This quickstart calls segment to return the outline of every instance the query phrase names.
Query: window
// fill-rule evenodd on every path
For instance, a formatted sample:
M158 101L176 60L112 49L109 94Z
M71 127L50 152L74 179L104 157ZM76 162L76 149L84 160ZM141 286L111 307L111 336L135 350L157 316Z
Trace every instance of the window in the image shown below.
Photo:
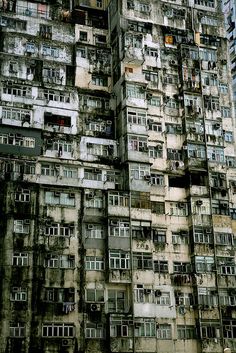
M194 326L191 326L177 325L177 331L178 339L195 339L196 337L196 330Z
M51 205L66 206L70 207L74 207L75 205L75 194L73 193L66 193L54 191L46 191L45 194L45 203Z
M89 169L85 168L84 171L84 179L98 181L102 181L102 171L98 169Z
M187 231L181 231L179 232L172 232L172 244L186 245L189 244L189 236Z
M103 325L104 324L88 322L85 325L85 338L90 338L94 339L94 338L98 339L102 339L105 338L105 329Z
M149 157L152 158L163 158L163 145L161 144L156 145L158 146L150 146L148 147Z
M91 223L93 224L87 224L86 227L85 234L86 238L95 239L104 239L104 227L102 225L98 224Z
M42 55L45 56L49 56L54 58L58 58L59 56L59 49L54 47L52 47L49 45L43 44L42 49Z
M75 290L73 287L69 288L59 288L51 287L48 287L44 288L44 299L42 299L46 302L57 303L63 303L63 310L65 313L68 308L64 308L64 304L66 306L67 304L70 308L70 311L73 311L74 309L72 305L74 305L75 299Z
M153 265L152 254L146 253L135 253L134 251L133 256L133 265L134 269L148 270L152 270L153 269Z
M139 135L129 135L129 150L141 152L148 152L147 143L147 137L143 137Z
M24 97L32 98L32 88L27 86L18 86L14 85L16 86L12 86L6 87L8 86L3 86L3 92L4 94L8 94L13 96Z
M156 72L151 71L143 70L143 73L146 81L152 82L154 83L158 83L158 73Z
M25 288L17 287L13 287L11 288L10 299L12 301L26 301L27 299L27 289Z
M30 190L26 189L23 189L19 188L21 189L18 188L15 194L15 201L18 202L30 202Z
M155 201L151 201L151 209L152 213L161 214L165 214L165 203L163 202Z
M58 167L57 169L55 164L42 163L41 166L41 174L45 176L57 176L59 173L59 169Z
M69 237L74 235L74 223L69 224L63 223L50 223L50 224L45 226L45 233L43 233L47 236L56 236Z
M182 150L170 149L169 147L167 150L167 159L170 160L174 160L181 161L182 159Z
M92 75L92 84L98 86L108 86L108 78L103 76Z
M225 159L224 158L224 150L223 148L215 147L208 146L207 151L207 156L210 161L215 161L220 163L224 163Z
M0 144L5 144L12 145L20 147L33 148L35 148L35 138L26 137L21 135L22 134L15 134L9 133L7 134L0 134Z
M129 237L130 227L130 225L128 221L122 220L112 220L110 221L109 232L109 236L120 237Z
M47 149L53 151L57 151L58 153L58 157L61 157L64 153L68 153L71 154L72 152L72 143L64 140L47 140Z
M75 266L75 256L73 255L62 255L52 254L48 254L45 259L44 263L45 267L50 268L62 268L67 269L76 267Z
M109 268L112 269L130 269L130 253L122 251L116 250L118 251L109 251Z
M219 83L219 92L222 94L228 94L228 85L223 83Z
M152 95L152 97L148 99L148 105L156 107L160 107L161 105L161 98L159 97L153 97Z
M148 129L152 131L161 132L162 132L162 123L157 122L153 122L152 119L149 119L148 122ZM158 147L160 146L159 144Z
M231 116L231 112L230 108L225 106L221 106L221 114L222 118L230 118Z
M63 166L63 177L69 179L74 179L78 178L78 172L76 168L65 166Z
M103 271L104 269L104 261L103 257L93 256L86 256L86 258L85 267L88 272L88 270L97 271Z
M171 325L169 325L161 324L157 326L157 338L160 339L170 339L172 338L171 329Z
M40 24L39 32L40 36L46 39L52 39L52 26L51 26Z
M168 124L168 123L164 126L166 126L166 133L173 134L182 134L182 126L177 124Z
M215 240L217 245L231 245L233 244L232 235L231 233L221 233L215 232Z
M123 290L108 290L108 311L111 312L121 312L125 311L127 303L127 299L126 292Z
M185 202L180 202L176 203L170 203L170 215L173 216L185 217L188 216L188 204Z
M152 24L147 22L140 22L132 21L128 21L128 29L136 32L147 33L152 33Z
M54 323L56 324L43 324L42 329L42 337L74 337L74 325L72 324L58 324Z
M236 337L236 320L223 320L223 334L224 338L226 338L235 339Z
M229 258L229 257L227 258L218 258L219 272L220 274L225 275L235 275L236 273L236 268L235 263L233 258Z
M70 103L70 94L66 92L62 91L58 91L45 89L39 89L39 97L40 99L44 99L49 101L53 101L66 103Z
M165 105L167 108L176 109L178 109L179 105L178 101L175 100L175 99L169 98L171 99L168 99Z
M14 220L14 232L17 233L25 234L29 234L30 230L30 220L26 220L26 219L24 220Z
M153 173L151 173L151 177L150 182L151 180L151 185L160 186L164 186L164 176L162 175L157 174Z
M215 322L211 322L209 321L208 323L206 322L199 324L202 325L200 331L201 329L201 338L207 338L205 339L214 338L219 338L220 336L220 324L219 324Z
M35 53L36 49L36 47L35 43L31 42L27 42L25 47L25 51L28 53L33 53L31 54Z
M218 304L218 297L217 292L215 288L208 288L200 287L202 288L198 288L198 304L209 307L207 306L217 306Z
M97 7L102 8L103 4L103 0L98 0L96 1Z
M234 290L228 291L220 290L219 297L219 299L220 305L227 306L236 306L236 292L235 294Z
M217 60L217 51L213 49L204 48L200 48L199 51L201 61L202 60L210 62L216 62ZM203 0L195 0L198 1L205 1ZM211 67L210 68L211 70Z
M128 110L127 113L127 119L128 123L132 124L141 125L145 126L147 122L146 112L138 111L134 111Z
M196 271L199 272L212 272L214 269L214 259L213 257L203 256L197 256L195 257L195 261Z
M102 209L104 201L103 200L103 196L101 195L90 193L92 194L86 194L85 206L89 208L93 208Z
M166 242L166 231L157 229L153 229L153 241L154 243L165 244Z
M156 337L156 323L152 320L144 319L144 322L140 322L139 324L134 324L135 330L135 337Z
M13 266L17 266L21 267L24 266L28 266L28 253L26 253L14 252L12 258L12 264Z
M17 74L18 72L18 66L17 62L13 61L10 61L9 64L9 74Z
M85 295L87 303L88 302L104 302L104 290L100 290L95 288L93 289L86 289Z
M140 164L133 164L133 162L130 166L130 174L132 179L141 180L145 179L145 176L148 176L149 178L150 172L150 167L146 165Z
M157 58L158 56L158 49L149 47L148 46L145 50L146 56L154 57Z
M206 151L204 146L198 145L194 145L188 144L188 157L193 158L205 159L206 157Z
M126 84L126 88L125 95L126 98L130 98L145 99L146 96L145 89L141 86L129 84Z
M233 132L231 131L225 131L224 136L224 138L225 142L232 143L233 141Z
M45 82L53 83L62 84L63 78L63 76L61 74L60 69L50 68L52 67L46 67L48 68L43 68L43 78Z
M187 262L173 262L173 272L176 273L190 273L192 268L191 263Z
M100 45L103 44L103 45L106 44L107 39L106 36L107 35L96 35L95 38L95 43L99 45L100 43Z
M137 208L150 209L150 194L145 192L137 192L133 191L131 194L131 207L133 208Z
M163 273L168 273L168 261L156 260L153 261L154 267L154 272Z
M142 47L142 37L134 34L128 33L130 34L126 33L125 38L125 46L129 48L129 47L133 48L137 48L141 49Z
M132 221L132 238L135 239L151 239L151 226L150 222L134 221Z
M163 83L166 84L170 84L174 85L178 84L179 80L177 75L169 74L165 75L164 78Z
M213 17L203 16L203 18L202 16L200 20L202 25L203 24L204 24L212 26L218 26L218 19L217 19Z
M175 291L175 299L176 305L181 305L188 306L193 305L193 297L192 293L183 293L179 291Z
M120 317L122 316L115 317L113 314L110 319L110 337L132 337L132 329L133 321L131 320L125 320L127 319Z
M108 204L111 206L128 207L129 205L129 196L128 194L124 194L119 192L109 192L108 200Z
M14 120L22 122L26 122L30 123L31 117L31 111L29 110L22 109L18 108L18 109L6 107L3 107L2 110L2 118L5 119Z
M194 241L195 243L212 244L213 242L213 237L211 228L201 229L203 228L197 228L197 226L194 230Z
M81 31L80 30L79 36L79 40L82 41L87 41L87 32Z
M26 333L25 329L25 325L21 323L19 323L15 325L13 324L10 325L10 337L19 338L25 337Z

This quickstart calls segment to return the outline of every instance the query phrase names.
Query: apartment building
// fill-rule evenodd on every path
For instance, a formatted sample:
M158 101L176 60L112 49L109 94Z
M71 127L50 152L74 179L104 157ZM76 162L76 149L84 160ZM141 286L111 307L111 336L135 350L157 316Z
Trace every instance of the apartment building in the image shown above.
M102 1L86 0L51 2L4 0L1 4L1 79L0 170L1 298L0 353L73 353L77 352L170 353L236 353L236 277L235 254L236 210L236 168L234 112L231 97L231 77L221 4L213 0L150 1L146 0Z
M227 33L227 37L229 42L230 66L231 66L232 84L233 96L234 110L236 106L236 63L235 65L236 59L236 53L235 46L236 32L235 28L236 14L236 6L235 1L229 0L230 1L225 0L227 1L222 1L222 7L225 17L225 25Z

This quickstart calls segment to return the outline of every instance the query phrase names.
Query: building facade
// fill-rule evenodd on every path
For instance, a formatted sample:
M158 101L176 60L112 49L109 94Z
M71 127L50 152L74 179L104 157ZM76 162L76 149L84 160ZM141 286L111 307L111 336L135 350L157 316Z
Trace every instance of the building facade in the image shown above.
M231 66L232 84L233 96L234 110L236 106L236 63L235 65L236 59L236 48L235 44L236 34L235 24L236 18L236 5L235 1L230 0L228 1L222 1L222 7L225 17L225 24L227 33L227 37L229 42L230 64Z
M169 1L127 0L62 2L10 1L1 2L1 74L0 175L1 306L0 353L71 353L80 352L211 353L236 352L236 288L235 283L236 181L235 134L226 38L220 4L213 0L183 0Z

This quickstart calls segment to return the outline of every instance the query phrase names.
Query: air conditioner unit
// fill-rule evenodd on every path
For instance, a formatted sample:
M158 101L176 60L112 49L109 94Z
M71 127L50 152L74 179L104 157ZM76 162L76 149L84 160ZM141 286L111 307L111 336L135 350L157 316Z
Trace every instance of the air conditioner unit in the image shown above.
M160 297L162 294L163 293L159 290L155 290L154 295L155 293L155 297Z
M114 226L118 226L119 224L119 222L117 221L112 221L111 220L110 225Z
M87 148L92 148L93 146L93 144L91 143L87 143Z
M86 198L88 199L92 199L94 197L94 193L90 192L91 193L86 194Z
M61 342L61 346L66 347L72 346L73 344L73 339L63 339Z
M69 294L74 294L75 293L75 289L76 288L72 287L68 289Z
M145 175L144 178L144 180L148 180L149 181L151 177L150 175Z
M218 123L216 123L214 126L215 129L218 129L222 126Z
M22 134L17 133L15 136L17 138L22 138L23 137Z
M69 193L69 198L75 198L75 193Z
M211 234L212 232L211 228L207 228L205 231L206 234Z
M55 191L54 193L54 197L60 197L60 192Z
M195 133L196 133L196 127L191 127L190 130L190 132Z
M188 231L184 230L181 230L180 233L181 236L187 236L188 235Z
M60 169L60 165L56 164L55 167L55 169L58 169L56 170Z
M108 125L112 125L112 121L111 120L107 120L106 123Z
M26 219L22 222L26 225L29 225L30 224L30 220L28 219Z
M226 179L226 175L225 174L221 174L219 175L220 179L225 180Z
M11 137L15 137L15 134L11 133L9 133L8 136Z
M91 230L95 227L91 224L88 224L87 227L87 229Z
M228 204L226 203L221 203L220 206L222 208L227 208L228 206Z
M185 144L183 147L183 150L187 150L188 148L187 144L186 146Z
M197 200L196 203L197 206L201 206L203 203L203 201L201 200Z
M94 304L96 303L90 305L90 311L93 312L97 312L101 311L101 305L99 304Z
M99 169L95 168L94 171L96 173L100 173L102 171Z

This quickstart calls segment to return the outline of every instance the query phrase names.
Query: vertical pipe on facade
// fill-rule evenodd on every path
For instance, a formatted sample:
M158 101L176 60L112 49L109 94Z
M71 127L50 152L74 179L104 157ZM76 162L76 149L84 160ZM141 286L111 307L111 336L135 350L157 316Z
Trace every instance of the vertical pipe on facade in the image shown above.
M206 160L208 179L209 196L210 206L210 212L211 210L210 216L212 228L213 252L214 259L215 265L215 281L217 292L218 307L219 315L220 327L220 331L222 343L222 352L224 353L224 349L223 340L224 342L223 333L222 315L220 303L219 288L219 283L217 273L217 262L216 247L214 230L212 212L212 195L210 183L210 172L209 161L207 157L207 141L205 119L205 114L204 97L202 92L202 88L201 86L202 107L202 113L204 128L205 149L206 153ZM200 70L199 69L200 82L202 86L201 72L202 68L201 66L200 53L199 45L197 45L198 49L199 62L199 66ZM194 20L194 10L192 7L191 10L192 28L194 33L194 37L195 39ZM200 315L200 311L198 308L199 313Z

